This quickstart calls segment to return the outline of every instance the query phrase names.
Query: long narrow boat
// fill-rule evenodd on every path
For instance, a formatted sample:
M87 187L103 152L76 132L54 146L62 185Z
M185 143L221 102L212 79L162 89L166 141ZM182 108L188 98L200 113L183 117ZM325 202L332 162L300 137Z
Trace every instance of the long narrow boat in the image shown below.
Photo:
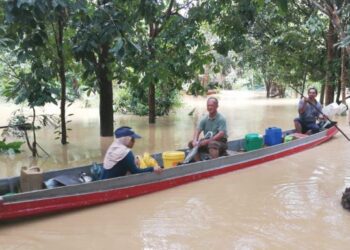
M29 217L99 204L125 199L162 190L190 182L256 165L296 153L310 148L320 144L328 140L337 133L337 128L334 126L319 133L285 143L283 143L247 152L233 154L215 159L181 165L174 167L165 169L161 174L151 173L136 174L110 179L65 186L49 189L44 189L26 192L11 194L18 186L20 182L20 177L15 177L0 179L0 221ZM44 173L44 180L48 180L55 177L64 175L77 176L82 172L90 173L91 165L80 167L54 171ZM237 152L241 150L244 139L229 141L228 146L229 152ZM161 153L152 156L162 165ZM286 135L294 132L291 130L283 132Z

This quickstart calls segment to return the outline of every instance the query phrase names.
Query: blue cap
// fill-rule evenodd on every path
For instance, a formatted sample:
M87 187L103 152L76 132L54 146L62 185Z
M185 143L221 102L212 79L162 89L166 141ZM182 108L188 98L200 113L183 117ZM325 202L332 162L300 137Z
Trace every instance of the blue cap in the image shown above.
M116 138L119 138L129 136L136 139L141 138L141 136L137 134L133 131L132 132L132 128L126 126L122 126L122 127L117 128L114 133Z

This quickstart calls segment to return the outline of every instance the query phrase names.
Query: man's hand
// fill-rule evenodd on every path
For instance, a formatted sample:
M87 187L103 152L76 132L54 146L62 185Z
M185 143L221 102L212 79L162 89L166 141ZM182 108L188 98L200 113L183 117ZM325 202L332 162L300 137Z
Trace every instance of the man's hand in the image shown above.
M160 174L163 170L160 166L157 166L153 167L155 173Z
M322 114L320 114L319 117L320 120L327 120L328 118L326 115Z
M209 139L203 139L205 140L201 140L199 143L199 146L207 146L211 140Z

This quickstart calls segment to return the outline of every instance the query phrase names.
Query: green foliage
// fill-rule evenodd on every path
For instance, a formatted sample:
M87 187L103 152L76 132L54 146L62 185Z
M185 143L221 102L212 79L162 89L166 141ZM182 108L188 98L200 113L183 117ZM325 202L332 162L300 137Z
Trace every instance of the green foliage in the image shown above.
M123 63L133 69L133 76L126 81L131 84L130 87L136 89L141 87L147 90L149 86L154 85L157 92L167 89L176 90L181 90L184 82L191 81L203 70L203 65L212 61L214 57L209 53L210 48L206 43L204 34L201 32L200 27L202 22L200 14L202 11L201 7L192 5L190 1L149 1L145 0L141 2L139 9L142 19L135 21L135 27L138 32L136 38L141 50L131 52L125 56ZM161 102L166 106L168 102L165 100ZM168 111L161 112L156 111L159 115ZM184 10L185 14L179 14ZM156 98L156 103L160 100ZM145 92L146 96L149 92Z
M113 109L117 112L124 113L130 113L142 116L148 115L149 110L148 106L147 89L141 88L132 88L129 86L121 86L118 90L114 103L115 108ZM169 88L169 86L163 86L162 89L157 89L156 94L156 115L161 116L168 115L172 108L176 107L180 104L179 95L179 90Z
M16 103L22 103L27 101L30 107L42 106L48 103L56 103L56 100L60 98L60 87L57 81L58 67L55 43L57 42L54 31L56 30L55 23L59 15L65 12L68 1L64 0L56 1L7 1L5 17L8 53L8 57L13 59L6 62L8 77L2 92L8 99L14 99Z
M108 73L106 77L109 81L115 78L114 72L116 72L118 65L115 60L121 60L129 48L135 48L132 43L128 38L127 34L131 31L131 27L127 22L128 19L127 12L122 9L124 6L114 4L110 1L106 1L106 4L100 4L96 5L81 1L85 3L74 13L76 17L73 24L77 31L73 38L73 50L75 58L82 63L84 70L82 77L86 82L88 89L94 92L99 90L99 84L101 84L102 72L98 69L105 68ZM102 53L103 47L107 49Z
M242 56L242 61L247 68L254 69L254 78L267 84L272 82L279 85L287 85L291 84L300 86L306 81L321 81L325 76L325 61L326 51L322 31L325 27L325 23L321 19L314 17L312 9L308 9L298 3L289 6L289 11L281 15L280 10L280 6L279 7L272 3L261 6L255 18L254 24L249 29L250 36L245 45L246 47Z
M0 59L7 67L4 68L3 72L6 78L3 78L3 84L0 89L0 93L4 96L15 101L16 104L27 102L29 107L42 106L48 103L56 103L56 98L59 94L59 89L57 85L50 84L49 81L53 73L50 67L36 67L40 60L33 59L34 65L30 68L28 64L18 64L17 57L12 57L14 53L3 54L7 58L3 59Z
M197 79L196 81L195 81L189 85L189 87L187 91L186 92L187 94L196 96L200 95L198 96L204 95L206 94L206 90Z
M238 52L240 52L244 50L246 42L246 35L248 32L250 27L254 22L258 7L256 1L250 0L238 0L234 1L210 1L204 2L204 8L208 10L208 16L206 17L208 21L211 25L214 31L221 39L216 43L215 48L219 54L226 55L231 50Z
M177 93L183 88L184 83L193 82L187 92L195 95L205 93L205 89L195 80L204 70L204 64L209 75L219 72L223 75L228 75L233 67L238 72L242 66L249 75L250 83L232 85L238 79L224 82L229 88L246 85L255 89L253 78L260 83L272 82L281 85L322 82L325 78L326 62L325 32L329 20L314 10L308 1L264 0L217 0L196 1L186 0L96 1L42 0L30 1L1 1L0 20L0 71L2 83L0 89L2 94L18 103L28 102L30 107L40 106L50 102L55 103L60 99L60 86L57 80L58 70L56 52L56 20L62 20L65 25L64 55L69 65L66 73L68 90L67 97L70 102L80 96L79 90L85 90L88 94L92 92L101 92L106 82L121 85L115 103L117 111L144 115L148 114L148 92L150 86L155 86L157 115L167 114L176 103ZM349 5L342 8L342 20L349 20ZM339 62L335 62L330 69L334 75L339 75ZM347 46L350 40L346 38L337 45ZM238 78L247 75L237 73ZM232 51L237 52L232 58ZM73 62L73 55L78 62Z
M0 141L0 152L8 152L9 150L13 150L13 152L18 153L22 152L20 151L20 147L24 144L24 142L18 141L7 143L3 141Z

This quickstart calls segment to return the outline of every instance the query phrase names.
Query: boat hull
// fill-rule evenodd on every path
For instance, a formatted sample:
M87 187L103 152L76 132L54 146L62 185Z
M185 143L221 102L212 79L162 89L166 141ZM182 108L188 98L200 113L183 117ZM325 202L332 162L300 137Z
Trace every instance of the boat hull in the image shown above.
M140 174L131 176L99 181L60 188L53 190L46 190L34 191L12 197L0 197L0 220L9 220L56 212L121 200L146 194L162 190L210 177L253 166L306 150L322 143L328 140L337 133L337 129L333 127L318 134L307 137L309 139L301 139L287 143L274 146L239 155L223 157L215 160L200 162L181 166L165 171L158 175L154 173Z

